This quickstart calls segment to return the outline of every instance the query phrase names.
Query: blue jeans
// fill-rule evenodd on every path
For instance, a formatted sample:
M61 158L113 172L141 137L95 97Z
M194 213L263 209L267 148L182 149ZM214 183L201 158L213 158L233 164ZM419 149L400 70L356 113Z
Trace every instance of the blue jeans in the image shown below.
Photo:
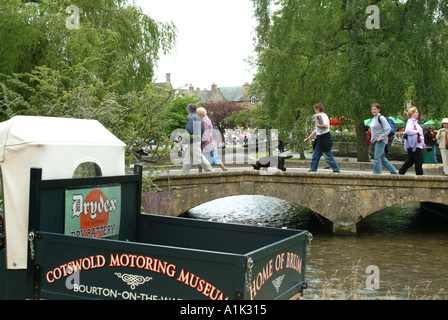
M374 148L375 146L374 160L373 173L376 174L381 174L382 172L382 165L384 165L386 169L390 171L391 174L397 174L398 170L389 162L385 156L385 143L382 141L378 142L376 142Z
M436 151L437 149L436 145L433 145L428 147L432 147L433 161L434 164L438 164L437 155Z
M320 148L318 143L317 142L314 150L312 159L311 164L311 168L308 172L316 172L318 168L319 162L322 155L324 155L324 157L329 166L333 169L333 173L334 172L340 173L340 170L339 170L336 162L330 150L326 152L322 152Z

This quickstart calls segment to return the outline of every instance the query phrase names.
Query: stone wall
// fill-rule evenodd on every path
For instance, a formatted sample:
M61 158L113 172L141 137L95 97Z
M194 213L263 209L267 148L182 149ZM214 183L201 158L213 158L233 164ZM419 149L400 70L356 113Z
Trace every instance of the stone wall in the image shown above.
M275 197L293 202L310 209L324 217L333 223L333 233L356 233L356 223L373 213L385 208L408 203L430 202L448 205L448 181L445 177L429 176L402 176L392 175L315 173L301 172L278 172L272 176L252 171L237 171L179 175L175 176L160 176L153 181L158 187L167 190L171 185L171 193L177 196L173 215L177 216L201 204L220 198L239 195L261 195Z
M335 143L335 146L332 151L333 155L339 157L348 157L357 158L356 143L350 143L343 142L339 143ZM407 154L404 150L404 146L395 146L393 147L389 147L389 154L388 156L391 160L402 161L404 162L407 158ZM441 157L439 147L436 152L439 164L443 162ZM372 159L374 153L373 148L370 148L369 152Z

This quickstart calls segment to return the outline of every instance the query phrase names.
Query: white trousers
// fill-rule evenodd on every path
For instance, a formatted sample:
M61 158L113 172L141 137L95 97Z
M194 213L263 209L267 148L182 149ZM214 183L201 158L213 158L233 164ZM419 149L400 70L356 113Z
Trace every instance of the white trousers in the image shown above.
M448 175L448 150L444 148L440 148L440 152L442 157L444 172L444 173Z
M201 151L201 143L199 142L197 143L193 143L189 145L188 150L186 153L185 159L183 163L182 172L183 173L189 173L191 168L192 163L196 165L200 165L205 171L205 172L209 172L213 171L212 167L208 161L204 156Z

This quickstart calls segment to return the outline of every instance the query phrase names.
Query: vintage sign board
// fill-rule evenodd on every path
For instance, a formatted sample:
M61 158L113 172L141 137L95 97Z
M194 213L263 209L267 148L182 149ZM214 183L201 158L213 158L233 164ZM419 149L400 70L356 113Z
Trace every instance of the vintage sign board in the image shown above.
M177 242L177 247L169 245L80 238L48 233L38 233L38 239L35 246L36 250L35 267L40 266L35 274L39 282L40 292L36 293L38 298L44 299L71 298L104 299L157 300L196 300L205 299L216 300L289 298L303 290L305 271L306 233L292 230L287 231L256 227L244 227L238 231L240 226L177 218L173 218L145 215L139 218L144 225L139 235L161 233L178 238L168 242ZM194 245L181 247L187 237L194 238L190 232L203 233L211 243L222 241L215 252L202 247L214 247L214 244L186 241ZM258 238L262 245L257 249L252 237ZM176 234L169 230L179 230L185 227L185 232ZM237 239L229 242L225 240L236 235ZM250 243L242 245L237 244L247 239ZM79 275L74 274L72 270L79 270Z
M140 214L141 167L137 167L136 174L116 177L55 180L41 180L41 171L32 168L30 192L30 230L34 236L30 239L29 262L27 272L26 299L114 299L137 300L227 300L288 299L305 290L306 251L308 232L302 231L219 223L189 219ZM67 220L89 215L88 224L82 225ZM92 223L95 213L102 222L98 224ZM109 216L107 220L104 216L105 210ZM118 212L119 218L111 216Z
M120 226L121 210L121 185L114 185L112 186L106 186L91 188L86 188L66 189L65 194L65 227L64 234L69 235L95 238L114 239L118 238Z

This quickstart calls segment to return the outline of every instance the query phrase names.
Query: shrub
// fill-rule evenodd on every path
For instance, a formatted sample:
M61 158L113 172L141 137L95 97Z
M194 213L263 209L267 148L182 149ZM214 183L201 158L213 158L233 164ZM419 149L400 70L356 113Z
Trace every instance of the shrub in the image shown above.
M162 215L169 215L170 211L174 211L174 202L175 196L167 193L165 190L161 191L155 191L150 191L143 194L142 201L142 209L143 213L149 214Z
M356 133L352 132L333 132L331 133L333 141L334 142L356 142Z

